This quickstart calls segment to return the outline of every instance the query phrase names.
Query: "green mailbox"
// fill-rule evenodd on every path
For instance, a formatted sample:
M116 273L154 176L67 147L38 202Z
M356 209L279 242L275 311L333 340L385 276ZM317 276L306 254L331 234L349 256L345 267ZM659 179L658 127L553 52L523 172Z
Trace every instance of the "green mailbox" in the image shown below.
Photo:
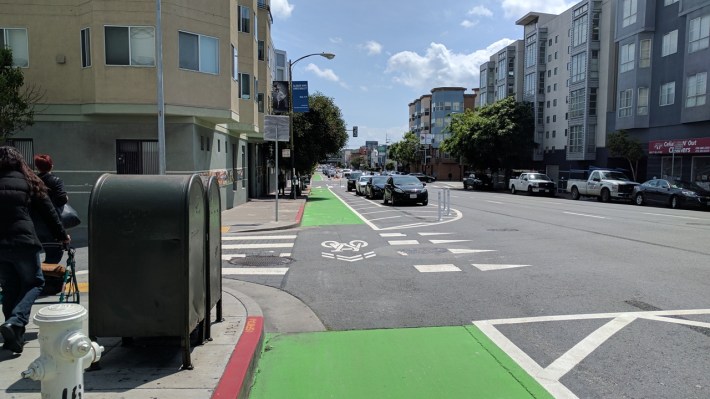
M206 223L205 230L207 234L205 267L206 271L206 281L205 336L206 339L211 340L211 325L209 318L212 308L216 307L216 322L222 322L222 284L221 231L221 202L220 191L217 179L213 176L207 177L202 176L202 180L205 188L205 195Z

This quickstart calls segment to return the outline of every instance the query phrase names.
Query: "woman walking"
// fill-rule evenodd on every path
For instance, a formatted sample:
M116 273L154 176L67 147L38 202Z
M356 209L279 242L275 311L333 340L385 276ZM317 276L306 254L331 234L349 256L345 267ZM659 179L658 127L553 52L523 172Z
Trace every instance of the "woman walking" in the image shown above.
M31 214L35 213L43 219L55 239L65 244L70 243L70 238L65 231L53 205L47 194L47 189L44 184L27 165L22 156L15 148L3 145L0 149L0 283L2 287L2 308L5 321L0 327L0 332L4 340L3 348L19 354L23 351L25 326L29 323L31 308L42 289L44 282L40 260L41 244L34 229Z
M38 154L34 156L34 164L39 173L38 176L43 182L47 188L47 193L59 216L63 208L68 201L68 196L64 188L64 184L62 179L52 173L53 165L53 161L50 155L46 154ZM64 250L57 245L48 245L44 247L45 257L44 263L57 264L61 261ZM51 243L54 239L53 235L42 221L38 221L35 225L38 237L42 243ZM40 219L35 216L35 220Z

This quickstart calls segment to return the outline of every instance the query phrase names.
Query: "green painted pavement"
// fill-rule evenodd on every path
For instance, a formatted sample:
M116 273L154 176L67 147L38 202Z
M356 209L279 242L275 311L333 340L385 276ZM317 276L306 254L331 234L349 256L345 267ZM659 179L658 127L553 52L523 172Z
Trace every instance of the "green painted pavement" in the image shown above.
M325 187L313 187L308 198L302 219L301 226L341 225L360 224L364 222L348 208L332 192Z
M554 398L474 326L460 327L444 327L281 334L268 334L249 399L306 398L336 398L340 399L399 398L509 398Z
M311 178L312 181L322 181L324 180L322 174L318 173L316 173L312 175Z

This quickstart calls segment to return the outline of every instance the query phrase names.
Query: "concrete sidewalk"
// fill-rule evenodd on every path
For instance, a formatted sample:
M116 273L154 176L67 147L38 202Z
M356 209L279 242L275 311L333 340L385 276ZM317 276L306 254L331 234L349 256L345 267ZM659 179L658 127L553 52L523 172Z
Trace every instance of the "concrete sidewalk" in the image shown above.
M258 296L277 298L288 309L279 309L276 315L287 314L292 318L297 314L306 315L297 319L311 321L304 331L324 329L316 316L298 300L279 290L272 289L267 293L263 292L266 288L231 280L223 280L223 322L215 322L215 309L210 316L212 340L192 348L191 355L194 370L181 370L182 359L179 340L175 338L136 338L132 346L122 346L120 338L98 338L98 342L105 347L99 368L84 373L85 398L108 399L178 399L245 398L249 390L263 342L264 327L265 323L261 308L252 298L242 292L246 290ZM291 228L299 225L308 195L304 195L296 199L279 198L278 222L275 217L276 203L275 197L253 200L222 213L223 232L265 231ZM38 327L31 321L25 335L27 343L21 356L0 349L0 397L14 399L40 398L41 382L21 379L20 374L39 356ZM77 265L80 285L85 286L88 281L87 266L86 247L77 249ZM81 303L87 310L91 292L81 292ZM32 316L41 308L51 304L35 304ZM130 287L126 287L126 295L132 295Z

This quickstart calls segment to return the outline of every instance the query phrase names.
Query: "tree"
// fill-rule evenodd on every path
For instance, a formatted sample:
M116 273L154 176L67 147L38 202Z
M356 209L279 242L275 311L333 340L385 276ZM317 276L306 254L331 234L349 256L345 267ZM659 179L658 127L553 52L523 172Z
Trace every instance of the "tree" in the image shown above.
M395 162L391 161L392 160L387 160L386 164L385 165L385 170L390 171L394 170L395 168Z
M320 91L309 96L309 113L294 113L293 124L296 170L298 174L312 170L315 165L326 158L330 154L336 154L346 145L348 138L346 127L340 108L335 105L333 99L325 96Z
M360 169L360 167L363 163L363 157L360 155L354 155L356 156L351 156L351 158L350 163L353 169Z
M532 104L524 102L518 102L511 96L482 108L476 112L468 110L464 113L454 114L447 129L453 134L442 143L442 150L450 153L457 157L462 157L476 169L488 169L494 170L515 168L531 158L534 147L534 118Z
M13 66L12 51L8 48L3 48L0 45L0 143L4 142L17 132L33 124L34 118L34 104L38 102L42 96L38 89L33 86L25 86L24 76L21 69Z
M388 158L395 160L402 164L405 168L416 161L419 148L419 141L416 135L412 132L408 132L404 134L403 139L392 144L388 150Z
M633 180L636 181L636 174L638 170L638 163L645 155L643 148L640 142L634 138L630 137L625 130L618 130L607 135L607 146L612 156L625 158L628 162L631 170Z

